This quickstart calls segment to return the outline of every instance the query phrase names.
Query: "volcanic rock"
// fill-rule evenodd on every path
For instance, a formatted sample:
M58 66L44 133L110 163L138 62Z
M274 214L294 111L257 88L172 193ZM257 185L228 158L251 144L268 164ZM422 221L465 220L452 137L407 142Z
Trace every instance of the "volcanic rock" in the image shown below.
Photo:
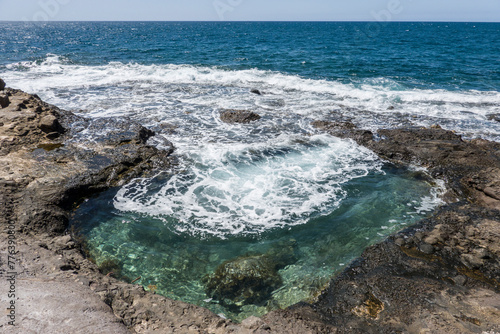
M281 242L278 246L273 248L265 254L242 256L232 260L227 261L218 266L213 274L205 278L207 294L213 298L220 301L224 305L237 311L241 305L252 304L260 305L270 299L272 291L278 288L282 284L282 280L277 271L296 261L294 253L295 241L291 240L286 242Z
M489 114L491 115L487 115L488 119L494 121L500 122L500 114Z
M261 117L257 114L253 112L244 110L226 110L222 112L221 111L220 117L223 122L230 123L241 123L243 124L248 123L259 120Z
M8 95L4 94L0 94L0 108L5 108L9 106L10 102Z

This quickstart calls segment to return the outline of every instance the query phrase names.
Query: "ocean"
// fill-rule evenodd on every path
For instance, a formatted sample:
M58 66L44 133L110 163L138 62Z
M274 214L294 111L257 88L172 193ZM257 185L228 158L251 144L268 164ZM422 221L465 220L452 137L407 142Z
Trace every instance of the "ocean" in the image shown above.
M425 177L425 169L414 166L402 171L379 159L374 153L352 142L323 134L310 125L314 120L349 121L364 129L370 129L439 125L469 138L483 138L500 142L500 23L325 22L64 22L42 23L0 22L0 76L9 86L38 94L43 100L89 118L127 117L157 132L150 144L162 148L167 138L175 147L176 165L167 171L159 170L151 177L137 179L86 201L76 212L72 222L87 238L91 256L98 265L113 263L124 280L140 279L136 283L163 295L204 306L219 314L238 320L313 299L332 277L362 253L362 249L427 216L441 203L442 182ZM279 247L289 249L288 262L276 270L280 284L258 301L220 299L207 289L206 282L219 265L247 257L274 254ZM219 119L220 112L231 109L253 111L262 117L251 124L226 124ZM83 147L91 144L95 133L82 130L73 141Z

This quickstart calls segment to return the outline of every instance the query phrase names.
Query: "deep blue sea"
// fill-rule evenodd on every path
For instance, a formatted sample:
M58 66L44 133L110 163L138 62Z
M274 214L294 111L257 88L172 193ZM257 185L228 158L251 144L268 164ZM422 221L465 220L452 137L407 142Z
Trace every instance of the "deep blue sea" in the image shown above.
M313 120L348 120L365 129L439 125L470 138L480 137L500 142L500 23L274 22L88 22L14 23L0 22L0 76L9 86L37 94L44 100L91 119L121 117L132 119L157 132L150 144L162 148L163 138L173 142L178 164L168 171L157 171L153 177L141 178L87 201L76 211L73 222L87 237L91 255L98 265L113 263L120 268L120 275L158 293L206 307L219 314L238 320L253 314L258 315L304 300L312 300L323 287L367 246L429 215L441 203L442 181L425 178L425 169L415 167L399 171L356 143L324 135L311 126ZM206 291L206 280L222 262L273 253L284 245L294 254L277 272L281 283L263 300L256 302L220 300ZM219 113L228 109L251 110L263 116L258 122L234 126L220 121ZM85 148L106 131L99 133L81 131L72 143ZM257 89L261 95L250 92Z

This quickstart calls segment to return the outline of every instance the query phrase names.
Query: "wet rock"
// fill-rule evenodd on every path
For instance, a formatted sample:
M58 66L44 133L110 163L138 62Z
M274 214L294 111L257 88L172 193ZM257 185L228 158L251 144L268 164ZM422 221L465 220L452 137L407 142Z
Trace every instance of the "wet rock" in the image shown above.
M244 124L259 120L261 117L257 114L253 112L245 110L226 110L222 112L221 111L220 117L223 122L228 123L239 123Z
M263 95L261 91L257 89L251 89L251 90L250 92L257 95Z
M488 120L500 122L500 114L489 114L491 115L487 115Z
M329 131L348 130L357 129L356 125L351 122L340 122L320 121L314 121L313 123L312 121L312 126L319 129Z
M355 140L362 145L371 142L373 139L373 132L366 130L358 129L356 125L351 122L347 121L313 121L312 124L313 127L329 133L334 136L342 138L351 138Z
M0 78L0 91L3 91L5 89L6 85L5 81L4 80Z
M265 303L271 296L272 291L280 287L282 283L278 270L296 261L294 253L295 240L283 243L264 254L243 256L223 263L218 267L213 274L205 278L207 295L221 302L221 304L238 311L239 307L248 304L255 304L259 305Z
M231 305L240 306L248 304L260 304L268 300L271 296L271 292L281 286L282 281L275 266L267 256L263 255L257 255L238 258L221 264L207 281L206 286L207 294L211 297L230 307Z

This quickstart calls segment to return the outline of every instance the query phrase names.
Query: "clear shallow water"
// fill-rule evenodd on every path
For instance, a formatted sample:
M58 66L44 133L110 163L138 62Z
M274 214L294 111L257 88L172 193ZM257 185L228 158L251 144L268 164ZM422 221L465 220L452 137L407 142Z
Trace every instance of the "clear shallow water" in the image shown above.
M12 87L39 94L44 100L90 118L130 117L158 133L149 143L162 147L161 136L173 142L179 162L172 174L161 170L156 177L137 180L83 204L73 220L87 234L92 255L99 265L110 259L121 267L122 274L131 280L141 276L138 282L165 295L208 307L236 319L311 298L337 272L368 245L430 213L439 202L436 189L411 173L392 170L367 150L347 141L322 135L309 125L315 120L349 120L363 128L374 130L387 127L439 125L466 136L500 140L500 124L489 116L500 113L500 24L450 23L196 23L70 23L39 24L0 23L0 76ZM294 260L278 270L282 283L262 305L242 305L239 314L208 298L201 279L223 262L247 254L270 254L283 245L293 245ZM230 125L220 122L219 113L226 109L247 109L262 115L261 121L245 125ZM74 141L83 147L107 130L94 127L92 131L81 131ZM259 89L264 95L251 94L251 89Z

